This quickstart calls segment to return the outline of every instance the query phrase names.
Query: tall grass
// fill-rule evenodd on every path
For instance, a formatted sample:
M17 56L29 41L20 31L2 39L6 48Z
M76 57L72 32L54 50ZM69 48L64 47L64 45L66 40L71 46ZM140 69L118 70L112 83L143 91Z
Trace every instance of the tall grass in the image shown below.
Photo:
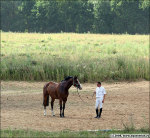
M144 126L139 129L136 128L135 123L133 118L133 114L132 113L129 117L129 118L128 122L125 123L122 121L123 128L124 126L123 132L128 132L126 133L131 132L136 132L137 131L150 133L150 128L149 123L143 115L143 120L144 118L143 122Z
M144 79L149 80L149 35L111 35L89 34L76 34L72 33L52 34L26 33L6 33L2 32L1 35L1 80L35 80L39 81L44 80L51 80L58 81L62 80L65 76L74 75L78 75L81 82L88 82L114 80L131 80Z

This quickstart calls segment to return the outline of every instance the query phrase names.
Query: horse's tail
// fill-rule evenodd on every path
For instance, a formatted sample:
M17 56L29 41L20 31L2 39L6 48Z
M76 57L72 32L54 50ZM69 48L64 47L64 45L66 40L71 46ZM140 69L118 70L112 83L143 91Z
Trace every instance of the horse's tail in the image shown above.
M49 106L49 95L47 89L47 88L49 85L49 83L47 83L43 88L43 106Z

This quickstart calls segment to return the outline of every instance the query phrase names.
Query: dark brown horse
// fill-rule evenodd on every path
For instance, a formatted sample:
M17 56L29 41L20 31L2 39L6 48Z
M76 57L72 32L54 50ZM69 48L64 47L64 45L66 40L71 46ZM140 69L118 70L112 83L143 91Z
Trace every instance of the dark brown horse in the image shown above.
M44 111L44 115L46 115L46 106L49 106L49 95L51 98L51 106L52 116L54 116L53 107L53 106L55 99L59 99L60 109L60 117L64 117L65 104L67 100L68 94L69 96L69 91L68 91L69 89L72 85L76 87L78 90L78 87L81 91L82 87L79 81L76 76L74 77L69 76L62 81L60 83L50 82L45 85L43 89L43 99ZM62 107L62 103L63 101L63 105Z

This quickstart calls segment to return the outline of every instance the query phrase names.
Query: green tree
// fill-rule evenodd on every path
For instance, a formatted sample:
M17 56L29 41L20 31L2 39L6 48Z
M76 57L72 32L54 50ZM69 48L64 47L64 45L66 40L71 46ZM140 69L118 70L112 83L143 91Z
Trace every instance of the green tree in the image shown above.
M98 0L100 1L96 1L95 6L95 16L94 27L94 31L98 33L110 33L112 32L112 28L113 14L111 11L110 1Z
M1 29L4 31L20 31L22 30L20 25L20 21L22 20L19 20L21 16L19 11L19 7L21 3L22 2L16 1L1 1Z
M115 14L113 21L112 28L114 33L128 33L132 34L139 33L148 33L148 12L146 12L139 8L140 2L140 0L111 0L111 4L112 12L116 13Z
M34 28L36 27L34 26L36 21L35 18L34 14L32 14L32 10L36 2L35 0L31 0L29 1L23 0L21 6L21 12L20 13L23 19L24 19L24 24L25 28L24 32L25 30L30 32L34 32L36 30Z
M74 1L64 0L59 3L60 19L61 19L62 31L69 32L76 32L81 33L89 31L93 30L92 29L93 21L94 17L93 10L93 5L86 0L78 0Z
M143 33L148 34L150 30L149 29L149 12L150 4L149 0L106 0L108 1L102 0L74 0L76 1L68 0L51 0L47 1L39 0L29 0L31 1L23 0L18 1L1 1L1 26L0 26L3 31L20 31L25 32L23 31L34 32L72 32L83 33L89 31L95 33L128 33L132 34L139 33Z

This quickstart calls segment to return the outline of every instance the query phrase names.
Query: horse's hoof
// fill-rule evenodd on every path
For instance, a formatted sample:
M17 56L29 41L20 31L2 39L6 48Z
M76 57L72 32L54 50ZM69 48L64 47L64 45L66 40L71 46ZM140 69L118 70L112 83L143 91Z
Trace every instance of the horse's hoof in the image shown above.
M54 115L53 115L51 116L56 116Z

